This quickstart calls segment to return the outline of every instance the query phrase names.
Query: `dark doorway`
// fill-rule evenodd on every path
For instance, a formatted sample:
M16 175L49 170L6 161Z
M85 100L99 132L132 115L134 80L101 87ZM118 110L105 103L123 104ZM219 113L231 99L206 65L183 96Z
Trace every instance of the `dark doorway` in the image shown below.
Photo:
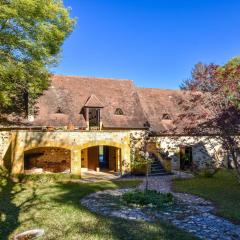
M109 147L107 146L99 146L99 165L101 169L108 169L109 167Z
M100 125L100 109L98 108L89 108L89 125L90 129L99 129Z
M93 146L95 147L90 147L87 149L88 153L88 169L89 169L100 171L116 171L117 169L117 161L120 157L119 149L115 147L109 146Z
M191 169L192 165L192 147L186 146L184 147L180 147L180 169L183 170Z

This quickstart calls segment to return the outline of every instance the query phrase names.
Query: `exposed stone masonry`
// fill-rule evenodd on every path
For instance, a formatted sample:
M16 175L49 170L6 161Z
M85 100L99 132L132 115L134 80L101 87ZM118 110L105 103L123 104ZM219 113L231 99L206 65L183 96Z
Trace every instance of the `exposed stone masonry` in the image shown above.
M0 131L0 167L3 163L3 160L7 150L8 150L9 145L11 140L11 132L9 131Z

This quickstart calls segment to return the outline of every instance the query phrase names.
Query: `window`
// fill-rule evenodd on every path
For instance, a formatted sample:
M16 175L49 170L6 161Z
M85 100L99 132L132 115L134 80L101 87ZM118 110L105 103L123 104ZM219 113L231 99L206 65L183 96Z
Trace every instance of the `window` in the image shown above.
M63 112L61 108L61 107L58 106L56 112L58 114L62 114Z
M164 113L162 117L163 120L171 120L171 116L167 113Z
M147 120L144 124L144 127L149 128L150 128L150 124Z
M99 129L100 125L100 109L98 108L89 108L88 115L89 113L88 117L89 121L89 127L92 129Z
M180 146L180 169L183 170L191 169L193 160L192 155L192 147L190 146Z
M115 111L115 115L124 115L124 114L121 108L117 108Z

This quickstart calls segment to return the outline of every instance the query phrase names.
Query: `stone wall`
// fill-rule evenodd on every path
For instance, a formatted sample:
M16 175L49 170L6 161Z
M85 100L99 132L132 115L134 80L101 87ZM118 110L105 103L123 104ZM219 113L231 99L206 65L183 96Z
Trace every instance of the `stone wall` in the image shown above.
M166 153L171 159L172 169L177 170L180 168L180 146L192 146L192 157L193 163L196 167L201 168L205 167L213 162L213 158L219 160L213 163L217 166L219 166L223 163L224 159L222 152L221 144L217 142L217 140L213 138L209 139L209 137L191 137L183 136L181 137L156 137L155 140L160 152ZM218 155L216 158L216 154Z
M87 170L88 166L88 149L83 149L81 152L81 168L86 168Z
M212 164L214 159L218 161L213 162L217 166L225 164L226 158L222 150L221 144L214 138L204 137L190 136L175 136L173 137L169 136L147 137L147 133L143 131L131 131L131 154L134 158L134 152L140 149L145 148L147 151L156 153L156 151L166 156L171 159L170 165L168 160L160 158L162 161L162 165L166 168L174 170L180 170L180 147L192 146L192 158L194 166L198 168L203 168L210 164Z
M6 161L8 160L5 158L9 158L11 154L11 149L9 148L11 148L10 144L11 140L11 132L9 131L0 131L0 165L1 167L4 163L4 159Z
M130 171L131 167L131 159L137 149L141 149L146 147L146 142L155 142L158 150L167 153L171 160L171 165L172 169L179 169L180 165L180 153L179 155L180 146L192 146L192 151L193 163L200 168L205 167L207 163L212 161L212 156L217 153L220 157L218 162L214 163L221 166L224 156L221 151L221 145L216 142L213 147L205 137L167 137L163 136L155 137L149 137L147 131L53 131L55 132L22 131L2 132L0 134L0 164L3 164L3 160L7 156L12 157L10 162L14 173L21 173L24 169L24 152L33 149L43 147L54 147L66 149L71 152L71 172L73 173L80 174L82 164L85 169L88 165L88 158L86 149L93 146L105 145L115 147L121 150L117 153L120 157L120 161L116 163L117 169L121 169L122 173L126 173ZM12 146L10 146L10 139L12 139ZM13 149L12 154L7 151ZM211 142L215 141L213 138Z
M130 159L130 131L56 131L52 132L50 131L46 132L30 131L13 131L13 144L12 171L14 173L20 173L24 171L24 152L33 149L43 147L57 147L67 149L71 151L71 172L77 174L81 174L81 156L82 150L89 147L103 145L115 147L121 149L121 167L122 173L126 173L130 171L129 167Z

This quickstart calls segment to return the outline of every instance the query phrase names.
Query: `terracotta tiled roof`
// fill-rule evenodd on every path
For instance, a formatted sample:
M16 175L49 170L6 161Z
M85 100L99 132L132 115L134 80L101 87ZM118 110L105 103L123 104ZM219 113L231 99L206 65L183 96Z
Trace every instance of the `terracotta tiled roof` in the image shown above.
M132 81L128 80L118 80L105 78L83 77L53 75L52 80L51 87L43 93L43 94L39 99L36 107L38 111L34 121L31 125L40 126L65 126L69 124L72 124L81 128L86 128L86 123L82 113L83 106L94 107L103 107L101 111L101 118L104 128L108 128L112 129L116 128L133 129L144 129L144 124L147 120L143 112L136 89ZM115 115L116 108L121 108L125 115Z
M84 107L90 107L99 108L103 108L104 106L102 102L93 94L91 94L90 97L89 97L84 105Z
M170 134L174 133L179 134L183 133L184 128L191 123L185 117L183 121L179 121L179 117L187 113L190 114L197 114L203 111L202 107L197 105L193 108L188 109L183 107L183 103L185 100L190 101L193 95L188 91L174 90L168 90L153 88L137 88L137 89L144 112L150 124L150 129L155 132L158 133ZM171 119L165 119L166 113ZM197 124L197 122L194 123Z
M139 88L135 87L133 82L129 80L118 80L106 78L84 77L53 75L51 85L38 100L36 107L37 113L33 122L29 122L18 120L16 125L21 125L21 123L32 126L57 126L61 127L69 125L73 125L81 129L85 129L87 125L82 112L84 107L97 107L101 108L101 120L105 129L145 129L149 122L151 131L162 134L182 133L184 128L193 122L197 124L197 121L189 121L186 117L179 121L184 114L188 113L196 114L202 111L200 104L191 109L184 105L185 100L190 101L193 95L186 91L174 90L168 90L149 88ZM123 114L118 116L115 109L120 109ZM10 126L14 124L10 121L6 125Z

